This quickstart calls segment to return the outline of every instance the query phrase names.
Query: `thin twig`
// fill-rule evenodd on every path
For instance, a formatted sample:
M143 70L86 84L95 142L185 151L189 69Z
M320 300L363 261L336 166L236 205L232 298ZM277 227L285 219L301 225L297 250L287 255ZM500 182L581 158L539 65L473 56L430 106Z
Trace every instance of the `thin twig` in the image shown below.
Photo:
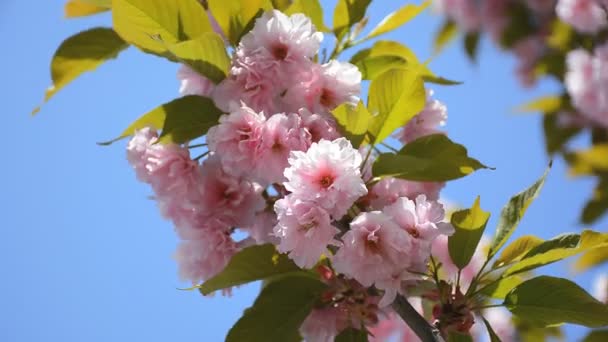
M428 321L415 310L405 297L398 295L392 305L392 307L406 323L416 334L423 342L445 342L439 330L431 325Z

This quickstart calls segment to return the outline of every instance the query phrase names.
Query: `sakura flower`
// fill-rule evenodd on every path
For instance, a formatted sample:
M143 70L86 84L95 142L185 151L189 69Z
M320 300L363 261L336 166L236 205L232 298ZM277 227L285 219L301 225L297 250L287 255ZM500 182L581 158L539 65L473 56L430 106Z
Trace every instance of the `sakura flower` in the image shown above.
M248 226L252 224L256 213L264 209L265 202L261 194L262 188L258 185L237 177L230 175L223 170L219 159L215 154L204 161L200 168L200 179L197 186L199 196L196 200L200 208L205 212L206 216L215 218L235 227L244 226Z
M303 268L311 268L327 250L327 245L337 243L333 238L340 231L331 224L329 214L322 208L317 205L314 202L298 200L291 195L280 200L275 203L275 208L278 218L278 223L274 229L274 233L280 240L278 247L279 252L289 252L289 257L299 266Z
M606 303L608 304L608 275L606 274L602 274L597 277L596 278L593 285L593 294L595 298L601 302Z
M206 97L210 96L215 86L213 82L188 66L186 65L181 65L177 73L177 77L180 82L180 87L179 91L181 95L197 95Z
M313 201L323 208L327 210L334 219L340 219L357 199L366 194L367 190L363 182L359 168L362 162L362 158L358 151L354 149L348 140L343 137L332 141L321 140L317 143L313 143L306 152L296 151L292 152L289 158L290 167L285 170L284 174L288 181L284 183L285 188L292 193L294 197L303 200Z
M219 120L219 124L210 128L207 134L207 142L210 150L221 156L221 161L223 166L226 171L236 176L242 176L250 173L255 164L256 158L255 152L260 142L261 131L265 121L265 117L262 113L258 113L244 105L239 107L228 115L222 115Z
M479 30L481 18L480 15L477 2L474 0L441 0L433 2L434 10L445 15L456 23L459 27L468 32L473 32Z
M608 24L605 10L601 6L597 0L558 0L556 8L556 12L559 18L573 26L578 31L586 33L594 33L605 27Z
M256 178L260 183L265 184L278 183L284 180L283 172L288 165L288 159L291 151L303 151L307 149L310 144L310 135L304 130L300 116L296 114L286 114L280 113L271 116L260 129L260 141L257 147L256 154L256 165L255 174Z
M484 28L489 32L492 39L497 43L502 44L503 33L510 24L511 18L510 10L513 5L511 1L507 0L484 0L480 6L480 15Z
M253 28L250 32L243 37L238 48L248 55L259 54L268 59L279 62L298 62L305 58L312 58L318 50L323 37L322 33L316 31L309 18L302 14L295 14L289 17L277 10L273 10L264 14L264 15L257 19Z
M443 132L437 129L437 126L444 126L447 119L447 109L445 105L439 101L432 98L433 94L433 90L427 90L427 99L425 108L409 121L397 136L400 141L405 144L424 136Z
M178 264L179 272L181 279L190 281L195 285L210 278L222 271L233 256L238 251L235 243L225 231L209 231L204 239L183 241L178 247L174 257Z
M594 122L608 128L608 43L596 48L593 54L581 49L571 51L566 57L567 71L565 78L565 84L569 94L571 96L574 107L579 110L581 115Z
M280 239L275 236L273 230L277 223L277 216L274 211L270 210L266 210L256 214L254 218L253 224L248 227L243 228L257 244L262 244L271 243L277 246L280 242Z
M408 279L407 269L409 265L412 242L411 236L392 221L391 217L378 211L361 213L350 224L351 229L342 237L343 245L332 258L332 264L336 271L356 280L364 286L371 286L375 284L377 288L385 290L385 295L379 306L389 305L400 290L401 281Z
M174 144L156 144L149 146L146 155L146 168L148 172L148 181L152 187L157 196L166 197L166 196L177 197L181 197L185 196L196 182L198 163L190 158L189 150L185 147Z
M299 330L305 341L318 342L333 342L338 334L348 326L347 312L346 312L338 307L327 307L323 308L313 309L302 324Z
M440 190L444 187L445 183L433 182L420 182L410 181L389 177L385 177L372 187L370 191L370 207L376 210L380 210L386 206L395 203L400 197L406 197L410 199L414 199L419 195L424 194L428 200L438 200Z
M420 340L413 330L393 311L389 310L379 321L376 325L368 327L370 334L370 342L385 342L389 341L410 342L419 342ZM416 310L421 314L423 314L422 305L422 301L420 297L409 297L408 300Z
M150 127L146 127L139 130L136 130L133 136L128 143L127 148L127 159L135 171L138 179L143 182L148 182L149 178L149 172L147 168L147 155L146 153L151 146L158 140L158 132Z
M337 132L336 124L333 118L328 115L314 114L305 108L301 108L298 112L302 120L302 123L306 130L310 135L311 142L317 142L322 139L329 140L334 140L340 137L338 130Z
M534 86L537 77L535 71L536 65L538 61L543 55L545 51L546 45L544 41L544 37L537 35L533 35L521 40L520 40L513 46L513 50L518 60L518 64L516 68L516 72L521 84L526 87Z

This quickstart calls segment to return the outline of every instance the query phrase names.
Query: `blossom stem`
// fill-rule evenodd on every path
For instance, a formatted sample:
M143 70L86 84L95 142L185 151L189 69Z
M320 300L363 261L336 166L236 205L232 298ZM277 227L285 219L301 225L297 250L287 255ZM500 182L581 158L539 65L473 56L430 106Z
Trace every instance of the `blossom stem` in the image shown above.
M207 144L206 143L203 143L199 144L189 145L188 148L194 148L207 146Z
M383 143L381 142L380 144L393 152L398 153L399 151L399 150L385 143Z
M416 334L423 342L444 342L440 332L437 328L433 326L413 308L406 298L398 294L392 305L392 307L404 321Z

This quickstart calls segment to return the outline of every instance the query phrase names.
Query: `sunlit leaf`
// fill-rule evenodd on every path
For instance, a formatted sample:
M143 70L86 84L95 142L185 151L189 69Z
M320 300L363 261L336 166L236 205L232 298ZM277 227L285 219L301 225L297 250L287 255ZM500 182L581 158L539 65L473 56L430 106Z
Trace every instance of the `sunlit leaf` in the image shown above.
M373 173L375 177L390 176L415 181L448 181L466 176L479 169L488 168L477 160L469 157L466 149L461 145L453 142L443 134L435 134L420 138L405 145L397 154L387 153L380 154L373 166Z
M332 114L336 120L344 136L348 138L348 139L355 148L358 148L365 139L372 117L363 103L359 102L355 108L349 104L343 104L333 110Z
M571 167L570 172L574 176L590 174L600 171L608 171L608 143L603 144L597 144L585 150L574 152L569 157Z
M246 310L241 318L230 330L226 338L226 342L257 341L283 341L288 342L302 341L298 330L326 286L321 281L307 277L291 276L272 282L264 287L252 306Z
M480 199L478 196L473 205L470 209L461 210L453 213L451 217L451 224L455 229L455 233L448 238L448 248L451 259L456 266L461 269L468 265L477 247L482 236L491 213L481 210L480 203Z
M236 0L208 0L207 2L210 10L223 32L232 44L236 45L244 34L253 27L256 18L263 14L266 11L272 9L272 3L268 0L250 0L246 1Z
M113 0L112 4L113 24L116 31L124 40L147 52L163 55L167 53L168 47L177 43L198 38L202 33L213 31L207 15L200 3L196 0Z
M418 15L423 11L430 5L431 1L427 0L419 5L413 4L408 4L402 7L396 11L391 13L382 20L368 35L366 39L372 38L396 29L409 21Z
M89 3L82 0L69 0L64 7L64 14L66 18L74 18L87 16L104 12L109 10L108 8Z
M112 7L112 0L77 0L81 2L90 4L95 5L99 7L103 7L108 8L108 9Z
M532 235L526 235L520 237L504 248L501 254L494 263L494 267L499 267L506 264L516 261L520 260L528 251L544 242L544 240Z
M211 99L193 95L189 95L164 104L143 115L122 132L118 137L109 141L98 143L101 145L107 145L131 135L137 130L150 126L156 129L163 129L159 141L163 143L170 143L168 142L181 143L186 142L198 137L204 135L211 126L216 125L222 112L216 108Z
M323 9L319 1L320 0L295 0L284 12L285 14L290 15L297 13L302 13L311 19L311 21L317 30L318 31L326 32L330 29L326 27L323 20Z
M364 18L367 8L371 1L372 0L338 0L333 15L333 31L339 41L352 25L360 21Z
M522 277L515 275L497 281L490 285L485 286L481 286L482 290L480 292L486 295L491 298L498 299L504 299L509 292L524 281Z
M515 111L522 112L534 112L549 113L557 111L562 108L563 102L562 98L559 96L544 96L529 102L518 107Z
M583 271L596 266L603 264L608 263L608 246L602 247L594 249L584 254L575 262L574 266L577 271Z
M207 32L202 34L196 39L178 43L170 47L171 53L181 62L190 66L190 67L214 82L218 83L226 77L230 66L230 59L227 54L223 39L218 34L211 32Z
M79 33L65 40L59 47L55 53L51 62L51 76L53 84L46 91L44 101L48 101L52 96L65 86L87 71L93 71L100 65L106 61L114 58L129 46L110 28L94 28ZM36 108L33 114L39 110Z
M373 116L369 131L375 139L374 142L382 141L398 128L403 126L424 108L426 101L426 94L423 82L418 72L407 69L401 68L386 71L371 82L369 92L368 108Z
M433 48L435 54L441 52L447 45L449 43L454 40L454 39L458 33L458 29L457 25L453 22L449 21L445 21L441 28L436 34L434 39Z
M489 256L492 257L501 248L511 235L521 220L531 202L538 196L550 169L550 166L545 172L542 177L535 182L532 186L512 197L509 201L506 206L503 207L493 240L490 247Z
M524 282L512 290L505 299L504 304L514 315L538 325L545 326L567 323L577 324L589 327L599 327L608 325L608 306L598 301L590 295L582 288L576 284L566 279L546 276L540 276Z

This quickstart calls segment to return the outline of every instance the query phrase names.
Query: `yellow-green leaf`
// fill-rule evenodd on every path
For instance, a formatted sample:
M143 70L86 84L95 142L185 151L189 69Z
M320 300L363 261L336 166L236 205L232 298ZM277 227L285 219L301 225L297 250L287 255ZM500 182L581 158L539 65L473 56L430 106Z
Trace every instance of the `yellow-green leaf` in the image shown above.
M605 247L597 248L590 251L584 254L575 262L574 267L576 271L583 271L601 264L608 263L608 246Z
M532 112L551 113L557 111L562 108L563 103L563 99L559 96L545 96L534 100L520 106L515 110L518 112Z
M284 254L279 254L273 245L269 244L253 246L244 249L232 257L229 263L220 273L198 286L199 291L205 296L218 290L240 285L259 280L267 280L271 278L296 272L302 273L305 272L296 265Z
M531 202L537 197L541 189L548 174L550 167L544 172L543 176L527 189L512 197L507 204L503 207L494 238L491 244L489 254L490 259L501 248L511 235L521 220Z
M212 28L207 15L201 4L196 0L112 0L113 25L116 31L124 40L147 52L162 55L166 54L169 46L185 41L194 39L206 32L212 32Z
M431 1L427 0L418 5L412 4L408 4L402 7L401 8L385 17L367 36L366 39L369 39L388 32L398 28L406 23L418 15L423 11L430 5Z
M100 6L86 2L82 0L69 0L64 7L64 14L66 18L73 18L87 16L107 11L109 10L109 8Z
M449 43L455 38L458 33L458 28L456 24L450 21L445 21L440 30L436 33L433 45L433 50L436 55L443 50L447 45Z
M591 327L599 327L608 325L608 306L600 302L587 293L584 289L567 279L544 276L540 276L524 282L512 290L507 296L503 304L515 315L536 325L547 326L565 323L571 323Z
M426 94L423 82L419 74L415 71L404 68L388 70L373 80L370 85L368 106L371 113L374 116L370 125L370 133L375 138L373 142L379 142L385 139L394 131L404 125L424 108L426 101Z
M344 330L335 338L334 342L368 342L368 333L364 330L353 328L351 327Z
M365 139L365 136L368 130L372 117L363 103L359 102L355 108L349 104L343 104L334 109L332 113L342 131L343 135L349 139L355 148L358 148Z
M568 158L571 160L570 165L571 166L570 173L575 176L591 174L597 171L608 171L608 143L604 143L602 144L597 144L586 150L578 151L571 154Z
M226 77L230 66L230 59L226 51L223 39L218 34L211 32L207 32L195 39L179 43L169 47L171 52L180 62L190 66L190 67L214 82L218 83Z
M486 286L482 286L482 290L479 291L491 298L498 299L504 299L509 292L524 281L522 277L515 275L497 281L490 285Z
M102 7L110 9L112 5L112 0L78 0L78 1L90 4L95 5L99 7Z
M364 18L367 8L371 1L372 0L338 0L334 11L333 20L333 31L339 41L352 25L360 21Z
M526 235L520 237L504 248L501 254L494 263L494 267L500 267L506 264L516 261L520 260L528 251L544 242L544 240L532 235Z
M373 166L373 176L378 177L390 176L415 181L448 181L466 176L479 169L488 168L477 160L468 156L466 148L449 140L444 134L434 134L417 139L405 145L397 154L385 153L379 155Z
M174 100L164 104L148 112L135 121L116 138L106 142L97 143L103 145L107 145L134 134L136 130L150 126L156 129L163 129L159 141L162 143L183 143L194 139L205 134L209 128L217 124L219 117L223 114L220 110L216 108L211 99L194 95L188 95Z
M223 32L231 43L235 45L239 42L242 36L253 26L255 19L268 10L272 10L272 3L268 0L249 0L245 1L237 0L208 0L207 2L210 10Z
M128 44L123 41L111 28L94 28L79 33L65 40L59 47L55 53L51 62L51 77L53 84L46 90L44 102L48 101L52 96L65 86L87 71L92 71L107 60L115 58L119 53L128 47ZM36 108L32 114L35 114L40 108Z
M290 15L297 13L302 13L311 19L312 24L314 25L317 31L327 32L330 29L325 26L323 19L323 9L319 1L320 0L295 0L284 12L285 14Z
M481 209L480 204L480 199L478 196L470 209L461 210L453 213L451 219L451 224L455 229L455 233L448 238L448 249L451 259L456 266L461 269L468 265L477 247L485 229L490 213Z
M504 272L503 277L523 272L556 262L572 256L598 248L608 247L608 233L600 233L589 230L585 230L580 234L563 234L553 239L545 241L533 248L524 255L521 260L515 263Z

